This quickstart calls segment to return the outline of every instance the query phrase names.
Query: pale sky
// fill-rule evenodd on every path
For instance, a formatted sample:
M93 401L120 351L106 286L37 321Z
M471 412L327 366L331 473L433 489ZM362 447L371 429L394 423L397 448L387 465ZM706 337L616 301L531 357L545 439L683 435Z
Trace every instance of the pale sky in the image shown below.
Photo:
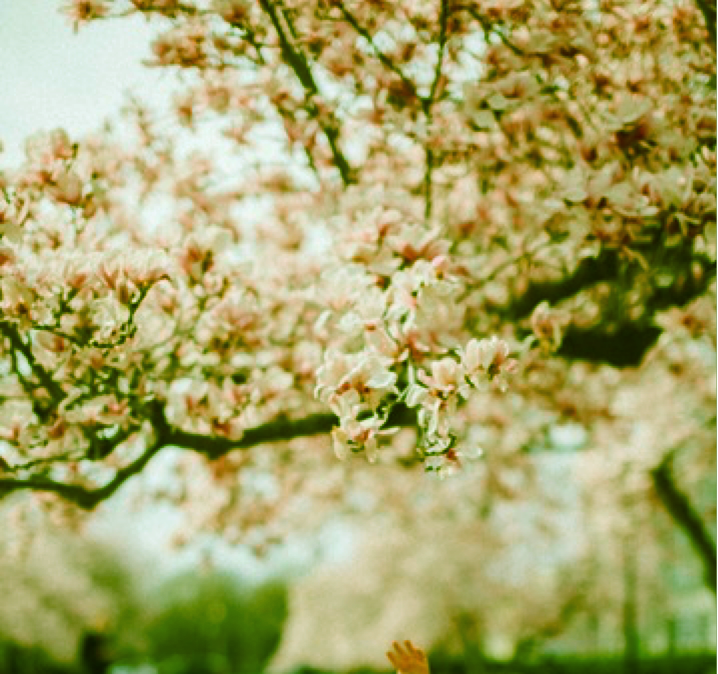
M94 23L84 26L75 34L70 21L59 12L60 2L55 0L0 0L0 136L4 149L0 164L12 165L22 158L24 138L35 131L63 127L72 135L88 132L98 127L107 116L117 111L123 102L125 91L131 89L147 100L159 97L157 93L167 89L169 73L146 68L140 62L148 55L152 28L140 17Z

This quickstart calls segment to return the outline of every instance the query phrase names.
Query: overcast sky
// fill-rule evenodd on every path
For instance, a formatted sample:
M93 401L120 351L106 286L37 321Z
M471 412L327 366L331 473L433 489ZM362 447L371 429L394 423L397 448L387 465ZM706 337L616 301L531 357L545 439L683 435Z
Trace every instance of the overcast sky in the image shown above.
M0 138L5 149L0 161L4 165L13 164L22 157L24 138L37 130L65 127L72 136L96 129L107 116L118 110L123 101L125 91L131 89L145 99L151 99L167 80L167 73L143 67L141 62L149 52L151 29L141 17L112 21L97 22L83 27L75 34L70 21L59 12L60 1L52 0L0 0Z

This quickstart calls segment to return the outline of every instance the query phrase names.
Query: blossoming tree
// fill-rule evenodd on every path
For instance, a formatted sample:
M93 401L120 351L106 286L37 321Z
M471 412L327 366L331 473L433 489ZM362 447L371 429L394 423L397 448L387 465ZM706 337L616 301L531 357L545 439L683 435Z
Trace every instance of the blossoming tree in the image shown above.
M712 430L711 363L689 346L704 340L713 354L715 249L715 8L707 1L518 0L388 2L384 0L70 0L63 9L76 24L141 15L159 27L147 65L180 72L171 112L162 117L133 102L124 112L125 129L73 140L60 130L30 138L24 163L2 173L0 211L2 430L0 495L30 489L52 503L66 501L89 510L110 497L166 447L186 449L210 461L211 484L224 494L215 514L243 510L248 520L267 523L290 497L316 495L304 476L329 480L322 493L341 501L344 460L361 453L371 462L395 464L410 483L424 469L446 475L483 450L488 463L540 444L551 426L567 418L584 426L593 445L619 447L635 429L635 416L618 412L612 399L630 384L641 394L655 382L643 369L649 363L667 383L683 382L695 397L691 413L654 441L643 467L674 517L709 556L711 542L701 519L669 470L673 450ZM262 507L239 487L258 472L277 478L278 496ZM501 490L498 472L484 488ZM316 438L331 436L334 454ZM211 132L223 150L202 140Z

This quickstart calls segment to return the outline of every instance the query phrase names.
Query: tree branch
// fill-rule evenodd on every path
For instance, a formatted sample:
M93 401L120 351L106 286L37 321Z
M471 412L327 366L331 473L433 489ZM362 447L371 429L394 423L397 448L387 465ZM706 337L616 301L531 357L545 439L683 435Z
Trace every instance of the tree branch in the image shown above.
M506 35L499 29L491 25L489 21L484 17L475 9L469 6L465 7L470 15L480 24L486 38L491 34L497 35L502 42L506 46L515 54L519 56L526 56L525 52L510 41Z
M676 484L672 469L672 465L675 452L670 452L652 472L653 484L661 501L670 515L688 537L690 542L701 559L705 569L705 582L716 595L716 545L699 515L691 503L687 495L682 492Z
M135 461L118 470L114 478L102 487L91 489L76 485L59 482L40 477L24 479L0 478L0 499L12 492L23 490L40 491L54 493L86 510L91 510L101 502L109 498L130 478L144 469L151 459L165 447L172 446L193 450L212 460L216 459L236 449L245 449L258 445L329 433L337 425L338 419L334 414L314 414L301 419L280 418L247 430L239 441L234 441L224 438L191 433L169 427L157 406L153 412L153 420L157 434L156 441ZM417 423L415 411L400 404L394 407L386 422L387 427L413 426Z
M690 255L688 250L685 256L675 261L678 266L677 281L667 287L654 287L643 302L647 313L636 321L624 320L610 325L604 320L591 327L581 328L572 325L566 331L558 354L564 358L606 363L616 367L630 367L639 365L645 354L655 343L662 331L652 323L652 317L656 312L676 306L684 306L705 292L716 274L715 263L704 255ZM498 314L506 320L517 322L529 317L537 305L544 301L554 304L570 298L600 282L614 282L619 280L623 264L617 251L604 248L598 257L584 259L573 272L562 278L552 281L533 282L522 294L507 305L498 308ZM694 270L698 265L701 271L698 275Z
M179 429L173 429L168 433L167 444L195 451L206 456L210 460L216 459L235 449L246 449L259 444L284 441L299 437L304 437L328 433L336 424L337 418L332 414L317 414L296 420L291 420L287 418L280 418L250 429L247 429L239 440L231 440L226 438L187 432Z
M409 92L419 100L427 121L427 129L431 124L431 108L435 99L439 84L447 40L447 33L449 9L449 0L441 0L441 8L439 21L440 27L438 42L438 52L434 75L429 95L425 97L419 96L416 86L394 62L377 46L368 30L359 24L355 16L340 2L339 8L347 22L351 25L353 29L367 41L381 63L401 80ZM435 157L434 152L428 144L425 150L425 168L423 188L425 200L425 218L427 222L431 215L432 207L432 178L435 165Z
M449 7L449 0L441 0L439 46L434 76L429 95L424 104L427 126L427 133L431 133L432 113L432 108L437 92L441 74L447 38L447 30ZM425 211L424 216L427 223L431 217L433 201L433 172L435 164L435 156L429 141L425 149L425 172L424 181Z
M716 50L716 41L717 37L716 32L716 4L715 0L696 0L696 3L703 15L710 40L710 45L714 52Z
M554 304L578 294L582 290L603 281L613 280L617 277L620 267L619 255L614 251L605 249L595 258L586 258L582 260L571 274L554 281L532 282L523 293L508 305L500 309L499 313L509 319L515 321L528 317L533 311L537 305L544 301Z
M343 3L339 3L339 8L342 14L351 27L369 43L380 62L387 68L400 78L409 91L418 98L424 102L418 95L415 84L408 78L398 66L381 51L374 41L372 35L363 27L358 22L353 14L345 7Z
M334 161L345 187L355 182L354 172L346 158L341 151L338 144L339 134L335 120L332 114L331 125L322 121L318 106L311 99L319 94L319 89L310 69L306 58L291 42L286 32L276 9L270 0L260 0L260 5L271 21L277 33L283 58L286 64L290 66L305 90L312 112L317 118L320 126L328 141ZM284 15L284 20L289 25L286 15Z
M338 425L338 419L334 414L320 413L297 419L280 418L246 430L239 440L235 440L186 432L178 429L169 429L166 444L193 450L212 460L216 459L236 449L246 449L261 444L286 441L295 438L326 434ZM403 405L395 405L387 420L386 427L412 426L416 424L416 416L413 410Z
M13 349L20 352L25 359L42 386L46 389L53 399L58 403L65 397L65 393L59 384L53 380L50 374L37 362L31 349L22 339L14 325L8 322L0 322L0 329L8 338Z
M558 355L569 360L580 360L592 362L605 363L617 368L637 367L642 361L645 354L656 343L663 330L650 323L627 323L619 325L612 330L602 323L590 328L569 327L564 334Z
M12 492L26 490L54 493L86 510L92 510L96 505L112 496L129 478L143 470L152 458L165 446L165 442L159 437L141 456L123 468L119 469L113 478L102 487L91 489L76 485L59 482L40 477L24 479L0 478L0 499Z

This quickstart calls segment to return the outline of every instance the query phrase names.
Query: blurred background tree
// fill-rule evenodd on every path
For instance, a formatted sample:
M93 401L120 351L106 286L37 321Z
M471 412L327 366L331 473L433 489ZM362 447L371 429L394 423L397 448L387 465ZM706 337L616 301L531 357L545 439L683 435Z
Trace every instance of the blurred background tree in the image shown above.
M286 614L286 589L279 581L256 588L242 587L235 576L214 571L184 573L161 584L149 601L150 610L147 623L143 630L148 645L145 654L162 674L187 674L194 672L212 674L247 674L262 672L279 643Z

